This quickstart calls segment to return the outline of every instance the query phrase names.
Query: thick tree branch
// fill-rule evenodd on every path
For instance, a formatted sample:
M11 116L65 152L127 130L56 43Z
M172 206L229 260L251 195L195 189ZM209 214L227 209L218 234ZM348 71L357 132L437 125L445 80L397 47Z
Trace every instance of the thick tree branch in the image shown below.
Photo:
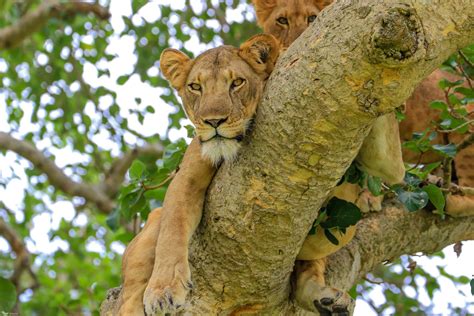
M142 147L137 147L116 160L112 165L103 182L98 185L94 185L89 183L83 183L74 181L63 172L56 164L30 143L15 138L4 132L0 132L0 149L11 150L29 161L39 170L46 174L51 184L56 188L71 196L76 196L83 197L87 202L95 204L102 212L109 213L113 208L115 203L113 199L116 195L125 178L125 174L135 158L142 156L157 158L162 155L162 145L146 145Z
M89 184L76 182L69 178L57 165L31 144L25 141L19 140L4 132L0 132L0 148L13 151L14 152L28 160L39 170L46 174L50 183L54 186L70 196L77 196L85 198L89 202L93 203L102 211L108 213L113 209L114 203L104 192Z
M426 211L408 212L399 204L391 203L380 213L371 214L358 224L358 229L355 239L345 248L331 256L329 260L329 269L326 274L330 284L346 290L350 289L352 285L382 262L394 260L404 254L412 254L418 252L429 254L436 252L451 244L464 240L474 240L474 217L450 218L443 220L439 216Z
M437 67L452 53L474 41L474 1L384 1L368 0L362 1L340 0L322 12L315 23L299 37L280 59L267 85L266 93L258 109L254 133L235 164L221 166L208 193L208 198L202 222L190 253L194 271L193 277L201 292L192 296L192 307L186 311L197 313L210 313L209 308L227 313L246 307L258 306L262 313L285 313L290 292L289 279L296 256L323 202L356 155L374 119L378 116L391 111L407 99L417 84Z
M50 18L57 17L63 18L80 14L84 14L93 13L97 18L105 20L109 18L110 16L108 9L103 7L96 3L94 3L79 1L61 2L57 1L45 1L34 11L26 13L23 17L14 24L10 26L0 29L0 50L12 48L20 44L22 41L33 33L37 31L47 23Z

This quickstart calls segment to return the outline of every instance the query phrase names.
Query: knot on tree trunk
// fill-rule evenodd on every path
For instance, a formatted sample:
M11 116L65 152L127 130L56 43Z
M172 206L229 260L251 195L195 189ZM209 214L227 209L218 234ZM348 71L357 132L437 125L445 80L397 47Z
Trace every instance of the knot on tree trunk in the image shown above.
M370 45L372 63L381 63L387 66L398 67L402 65L415 62L425 55L426 51L424 45L424 34L421 22L414 9L407 6L390 8L380 17L372 36Z

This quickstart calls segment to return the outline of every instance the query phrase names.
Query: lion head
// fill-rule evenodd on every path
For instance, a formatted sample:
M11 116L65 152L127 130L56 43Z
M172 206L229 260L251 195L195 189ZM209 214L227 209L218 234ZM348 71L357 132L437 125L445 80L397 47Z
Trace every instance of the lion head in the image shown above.
M310 23L314 21L321 10L333 2L333 0L252 0L255 7L258 23L262 27L265 32L273 35L280 41L283 47L287 47L300 36L303 31L307 28Z
M277 41L272 35L262 34L250 38L238 48L230 46L223 46L206 51L194 59L175 49L167 49L163 51L160 60L160 66L163 74L166 78L177 91L182 100L184 111L195 126L197 135L201 141L202 155L216 165L223 160L231 160L235 158L241 142L247 130L263 92L265 82L273 68L279 53L279 45Z

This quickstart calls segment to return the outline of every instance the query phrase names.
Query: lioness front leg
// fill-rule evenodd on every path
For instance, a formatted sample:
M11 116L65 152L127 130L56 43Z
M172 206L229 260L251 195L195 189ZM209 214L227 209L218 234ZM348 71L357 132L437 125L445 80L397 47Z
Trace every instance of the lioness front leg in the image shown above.
M127 247L123 256L122 267L123 285L121 293L120 302L119 316L140 316L144 315L143 296L147 284L152 272L155 259L155 249L159 231L161 208L152 211L149 215L145 226L142 230L132 241Z
M188 258L189 241L200 221L201 217L206 190L211 181L216 169L210 162L201 156L201 147L196 137L187 149L178 172L170 184L166 195L160 220L160 229L155 250L155 259L152 273L143 297L143 302L146 314L151 315L162 313L172 312L183 306L188 290L192 287Z

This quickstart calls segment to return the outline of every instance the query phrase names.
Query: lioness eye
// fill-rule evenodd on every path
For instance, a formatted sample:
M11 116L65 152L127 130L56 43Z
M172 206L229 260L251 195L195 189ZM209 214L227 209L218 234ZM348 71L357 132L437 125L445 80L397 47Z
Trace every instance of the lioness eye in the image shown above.
M234 80L233 81L231 85L231 88L235 88L240 86L244 83L244 79L240 78L238 78Z
M191 90L196 91L201 91L201 86L199 84L195 83L192 83L188 85Z
M279 17L277 20L278 23L284 25L288 25L288 19L284 17Z
M309 23L313 22L316 18L318 16L314 15L310 15L312 16L309 16L307 20L308 20L308 24Z

